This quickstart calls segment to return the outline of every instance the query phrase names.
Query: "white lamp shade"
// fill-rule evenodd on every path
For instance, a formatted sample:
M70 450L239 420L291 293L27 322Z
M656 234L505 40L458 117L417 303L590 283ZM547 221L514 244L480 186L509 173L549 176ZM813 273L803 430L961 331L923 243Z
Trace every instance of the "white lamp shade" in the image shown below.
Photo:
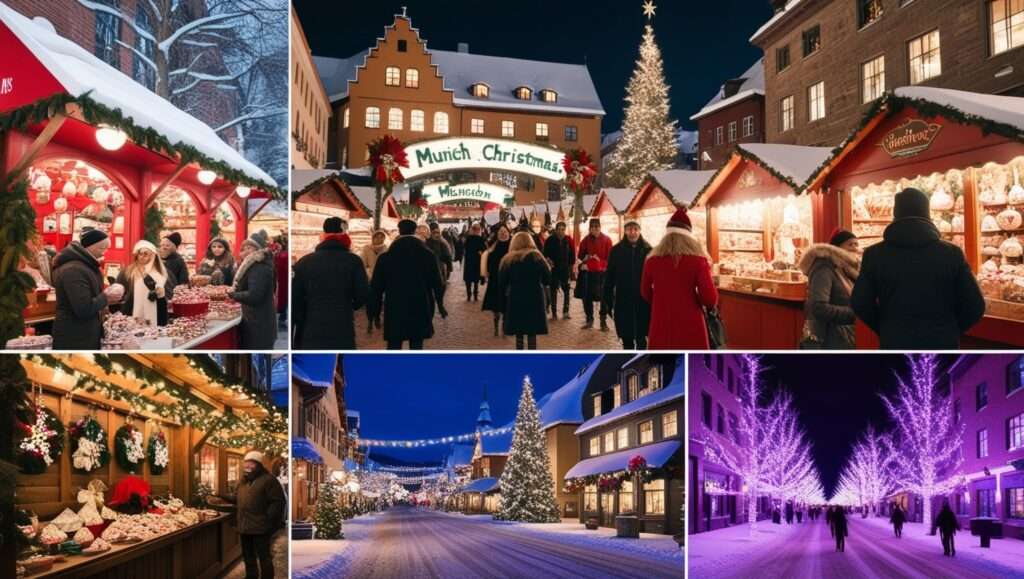
M210 185L216 180L217 176L214 171L206 170L200 170L197 174L197 178L199 182L205 185Z
M120 149L124 145L127 140L127 134L120 130L109 126L101 125L96 129L96 139L102 148L113 151Z
M55 211L59 212L63 212L67 210L68 204L67 198L60 197L54 200L54 207Z
M71 196L75 195L77 191L77 187L75 185L72 181L69 180L64 183L62 190L62 194L65 196Z
M248 198L251 192L251 188L247 186L241 185L236 186L236 191L239 197L243 199Z

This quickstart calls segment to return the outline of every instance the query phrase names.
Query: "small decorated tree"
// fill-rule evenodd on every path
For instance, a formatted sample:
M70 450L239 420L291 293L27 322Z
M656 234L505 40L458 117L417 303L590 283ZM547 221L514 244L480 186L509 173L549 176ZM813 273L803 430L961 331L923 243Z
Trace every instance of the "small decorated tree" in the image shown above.
M328 481L320 485L320 493L316 505L313 522L315 526L315 538L331 540L343 539L342 528L342 522L344 518L344 513L340 503L340 487L335 481Z
M499 482L501 491L501 503L495 519L528 522L556 522L560 520L554 494L554 484L551 474L546 442L541 426L539 413L534 398L532 385L527 375L524 381L515 423L511 450Z

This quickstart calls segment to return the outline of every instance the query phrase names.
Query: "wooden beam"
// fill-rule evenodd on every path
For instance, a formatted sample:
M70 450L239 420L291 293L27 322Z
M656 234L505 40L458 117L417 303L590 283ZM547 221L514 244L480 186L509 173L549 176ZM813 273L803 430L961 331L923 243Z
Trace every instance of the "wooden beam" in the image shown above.
M64 123L67 117L64 113L57 113L51 118L47 124L8 174L8 181L12 183L18 180L43 150L50 142Z
M154 190L145 197L144 204L144 208L148 208L151 203L155 200L157 196L165 190L172 182L178 178L188 165L187 163L180 163L176 169Z
M269 198L264 200L262 204L257 207L252 213L251 215L247 215L245 219L250 220L267 206L273 200Z

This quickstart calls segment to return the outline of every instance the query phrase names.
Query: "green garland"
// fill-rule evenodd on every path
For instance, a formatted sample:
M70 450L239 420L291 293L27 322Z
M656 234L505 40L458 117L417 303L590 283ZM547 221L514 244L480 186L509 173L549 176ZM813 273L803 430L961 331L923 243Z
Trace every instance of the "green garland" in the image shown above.
M24 435L18 452L18 462L25 474L33 475L44 473L48 467L44 453L34 448L27 448L23 445L30 444L33 431L40 412L44 415L44 428L50 433L44 436L49 447L47 454L51 463L57 461L63 451L65 432L64 426L54 412L48 408L36 405L31 418L31 423L20 423L20 427Z
M167 467L169 463L160 464L157 456L158 452L169 453L165 434L161 431L158 431L150 437L147 447L147 456L150 466L150 472L154 475L161 475Z
M27 293L35 287L34 281L27 273L18 271L21 259L31 257L28 243L36 234L35 221L36 215L28 199L28 181L23 179L10 184L6 177L0 179L0 347L9 340L23 335L25 327L23 311L28 305Z
M97 420L91 417L83 417L71 424L68 430L72 453L72 466L76 472L85 473L96 471L108 464L110 457L106 432ZM82 469L74 468L74 454L78 449L82 437L90 440L100 446L99 461L93 469Z
M159 245L161 233L164 227L164 218L166 214L154 204L148 207L144 216L144 233L143 238L155 245Z
M124 470L131 474L139 474L145 461L145 455L139 456L134 460L129 457L129 448L134 445L134 434L142 432L132 424L125 424L116 431L115 438L115 454L118 465Z
M89 96L91 91L75 97L62 92L39 100L23 107L0 114L0 131L21 130L28 126L44 121L65 110L71 103L78 106L86 122L94 126L105 124L119 129L126 133L132 142L149 150L166 155L182 163L188 164L195 163L206 169L215 171L226 180L238 184L247 185L269 193L277 200L285 200L285 194L283 190L266 182L253 178L223 162L209 157L192 146L182 142L172 143L166 136L151 128L137 125L132 117L127 116L119 109L113 109L96 101Z

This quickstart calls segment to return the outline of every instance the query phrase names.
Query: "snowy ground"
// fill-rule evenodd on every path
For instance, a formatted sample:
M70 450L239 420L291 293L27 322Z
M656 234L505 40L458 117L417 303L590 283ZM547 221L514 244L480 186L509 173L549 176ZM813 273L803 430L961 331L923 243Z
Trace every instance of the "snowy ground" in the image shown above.
M293 576L298 579L318 579L322 577L357 577L361 579L406 578L549 578L682 578L684 557L670 537L645 534L640 540L612 539L608 530L583 533L578 523L542 525L495 522L488 516L466 516L400 506L371 518L365 517L345 523L346 540L335 542L293 541Z
M907 523L901 539L896 537L885 519L877 518L862 519L855 515L849 518L849 532L844 553L837 552L825 520L789 525L760 521L752 538L746 524L688 536L690 576L696 578L725 578L792 579L826 577L904 579L972 578L985 579L1024 577L1024 542L1005 539L992 541L992 549L986 550L978 548L979 539L964 531L957 534L957 557L944 557L939 536L928 536L920 524Z

